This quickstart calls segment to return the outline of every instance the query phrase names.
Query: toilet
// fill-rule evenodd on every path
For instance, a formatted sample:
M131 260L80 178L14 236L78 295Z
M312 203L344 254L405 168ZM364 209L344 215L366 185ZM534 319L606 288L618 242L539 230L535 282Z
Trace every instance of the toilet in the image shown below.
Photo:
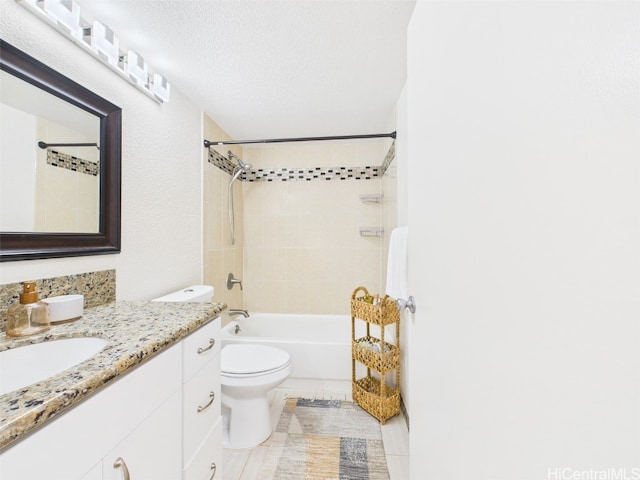
M223 441L225 448L238 449L250 448L260 444L270 436L273 430L269 408L268 393L283 382L291 374L291 359L286 351L274 347L252 344L230 344L223 347L220 354L221 360L221 382L223 419L225 428ZM194 285L155 299L152 301L177 302L210 302L214 294L214 287L206 285Z
M278 348L254 344L230 344L223 347L221 354L221 373L223 416L228 429L224 441L226 448L239 449L255 447L271 436L273 430L269 406L268 393L283 382L291 374L291 359L287 352Z

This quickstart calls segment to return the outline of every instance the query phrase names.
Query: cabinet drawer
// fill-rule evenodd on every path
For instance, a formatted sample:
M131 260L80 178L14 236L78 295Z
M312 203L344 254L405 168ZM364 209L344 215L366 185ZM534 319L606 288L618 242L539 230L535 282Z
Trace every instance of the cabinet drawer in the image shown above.
M219 419L221 412L220 361L219 354L206 364L184 385L183 404L183 431L184 437L183 442L185 464L189 462L212 428Z
M187 382L199 369L220 352L220 329L221 319L218 317L212 321L191 334L182 341L183 351L183 382Z
M211 480L222 479L222 431L223 421L220 417L218 422L208 435L193 459L184 470L183 480Z

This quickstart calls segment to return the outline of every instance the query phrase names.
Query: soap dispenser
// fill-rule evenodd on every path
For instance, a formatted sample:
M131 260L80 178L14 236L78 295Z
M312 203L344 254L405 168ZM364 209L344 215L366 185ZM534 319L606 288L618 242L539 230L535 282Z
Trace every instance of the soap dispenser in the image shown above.
M6 332L7 336L17 337L31 335L50 330L49 309L48 304L39 300L38 293L35 288L35 282L24 282L23 291L20 295L20 303L14 305L9 308L7 312L7 317Z

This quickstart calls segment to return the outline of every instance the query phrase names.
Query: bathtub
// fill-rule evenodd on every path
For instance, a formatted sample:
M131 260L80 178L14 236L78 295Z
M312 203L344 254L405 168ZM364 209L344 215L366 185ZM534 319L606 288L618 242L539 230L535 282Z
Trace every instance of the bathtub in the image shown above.
M268 345L283 349L290 354L292 361L292 372L289 378L320 380L351 380L351 318L346 315L286 314L258 313L246 318L239 316L230 321L222 330L222 345L243 343ZM236 327L240 328L236 334Z

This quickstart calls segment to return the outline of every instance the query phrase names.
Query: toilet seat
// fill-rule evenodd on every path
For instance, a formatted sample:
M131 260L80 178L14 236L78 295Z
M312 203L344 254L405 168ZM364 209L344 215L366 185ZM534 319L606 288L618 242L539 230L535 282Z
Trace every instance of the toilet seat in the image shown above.
M231 344L226 346L222 349L221 356L221 375L231 377L250 377L279 371L288 367L291 362L290 355L285 351L278 348L262 345Z

